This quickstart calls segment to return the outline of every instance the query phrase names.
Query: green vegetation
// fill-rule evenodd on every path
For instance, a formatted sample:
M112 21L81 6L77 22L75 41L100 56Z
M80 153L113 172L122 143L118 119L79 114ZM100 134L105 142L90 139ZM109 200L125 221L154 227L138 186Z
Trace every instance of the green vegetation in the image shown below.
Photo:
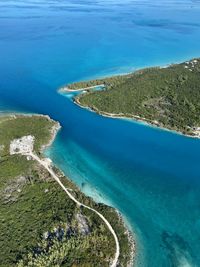
M97 112L107 115L124 116L137 119L141 119L159 126L179 131L191 135L200 135L200 63L200 59L196 59L180 64L172 65L166 68L149 68L141 70L131 74L102 79L98 80L75 83L69 86L70 88L77 89L79 88L103 83L105 85L105 89L101 91L90 92L81 95L77 97L76 101L83 106L89 107Z
M31 135L35 136L35 144L34 151L39 152L42 146L47 144L51 137L52 127L55 126L55 122L51 120L46 116L17 116L17 120L14 115L12 116L4 117L0 117L0 144L4 146L4 149L0 151L0 155L7 154L8 154L9 148L10 140L16 139L26 135Z
M52 128L56 126L55 122L46 117L40 116L8 116L6 117L0 117L0 267L10 267L14 266L21 267L74 266L93 267L108 266L115 253L115 245L113 237L101 219L94 213L82 207L77 207L56 182L52 179L47 171L40 166L33 160L29 160L24 156L9 154L9 145L12 140L23 136L30 135L35 136L35 152L40 153L42 146L48 143L52 135ZM118 235L121 249L120 266L126 266L130 258L130 253L131 249L125 227L115 211L111 208L101 204L97 204L91 199L82 194L59 170L54 167L54 170L66 187L73 189L73 193L78 200L102 212L112 225Z

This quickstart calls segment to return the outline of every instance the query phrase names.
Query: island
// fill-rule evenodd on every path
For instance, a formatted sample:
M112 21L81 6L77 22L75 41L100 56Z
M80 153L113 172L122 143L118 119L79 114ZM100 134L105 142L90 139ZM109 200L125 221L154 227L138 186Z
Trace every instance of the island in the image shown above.
M43 153L44 149L52 143L61 125L47 116L39 115L5 114L0 117L0 241L0 267L35 267L60 266L71 267L81 266L96 267L117 266L124 267L133 266L133 260L135 253L135 243L132 235L125 225L121 215L113 208L100 203L95 203L92 198L85 196L70 179L65 176Z
M79 105L90 109L104 116L117 117L125 117L144 122L156 126L179 132L185 135L200 138L200 59L196 58L179 64L174 64L164 67L153 67L139 70L133 73L104 78L88 81L83 81L70 84L61 88L63 92L67 93L73 90L80 90L84 87L84 91L74 97L74 101ZM101 90L94 89L100 86Z

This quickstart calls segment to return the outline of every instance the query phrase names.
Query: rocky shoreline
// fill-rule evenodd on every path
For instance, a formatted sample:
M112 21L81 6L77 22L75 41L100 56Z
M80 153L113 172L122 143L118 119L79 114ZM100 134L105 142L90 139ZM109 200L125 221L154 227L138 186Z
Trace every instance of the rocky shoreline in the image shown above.
M130 249L130 260L127 264L127 267L132 267L134 266L136 251L136 242L134 236L134 234L130 231L125 222L123 218L123 217L119 211L115 209L115 210L118 215L118 217L120 221L123 225L126 230L125 233L128 237Z
M41 151L42 152L44 152L45 149L51 146L55 139L57 134L58 134L58 132L61 128L61 126L59 122L56 122L53 120L47 115L42 115L45 117L49 120L55 123L56 124L52 127L51 134L51 138L50 138L48 143L47 144L42 146Z

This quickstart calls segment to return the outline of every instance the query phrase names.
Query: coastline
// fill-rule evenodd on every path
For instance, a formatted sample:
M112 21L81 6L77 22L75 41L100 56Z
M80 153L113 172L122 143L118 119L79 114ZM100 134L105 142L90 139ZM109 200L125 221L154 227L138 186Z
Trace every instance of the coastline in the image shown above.
M196 139L200 139L200 133L198 134L193 133L195 134L193 135L187 134L183 132L171 129L164 127L161 125L156 121L151 121L145 118L140 117L136 115L134 116L132 115L128 116L121 113L121 114L108 113L97 110L98 109L88 107L81 104L79 100L79 97L75 97L77 98L73 98L73 102L80 107L88 110L104 117L115 119L120 119L129 120L133 122L140 123L147 126L159 129L165 131L171 132L175 134L181 135L187 137Z
M134 237L134 232L133 234L131 230L129 230L129 229L125 222L123 217L121 213L116 209L115 210L118 215L118 217L120 221L123 225L126 230L126 234L128 237L130 248L130 253L131 257L129 258L131 258L129 262L127 263L127 267L132 267L134 266L136 251L137 250L136 245L136 241Z
M130 259L126 267L133 267L134 265L135 258L136 252L136 242L134 238L134 233L131 232L131 231L126 224L124 219L121 213L115 208L109 206L105 204L103 204L113 209L114 211L117 215L119 219L119 221L123 226L125 230L125 232L124 232L128 239L128 244L130 248ZM44 154L44 150L52 145L58 133L61 129L62 128L59 122L53 120L47 115L37 115L43 117L44 117L51 121L55 123L55 126L52 127L52 132L51 137L48 143L42 147L41 151L43 156ZM67 180L68 180L74 184L72 180L69 177L65 176ZM56 165L55 167L62 173L62 172ZM93 199L91 200L95 201L93 202L99 204ZM81 189L79 188L77 189L81 191ZM31 115L34 116L34 115L35 114ZM36 114L35 116L37 116Z
M112 86L124 81L127 77L128 78L134 77L135 74L140 74L147 73L144 71L158 70L176 68L179 74L178 78L176 77L173 79L177 79L179 83L176 88L188 80L188 73L185 73L183 70L190 71L189 73L193 73L193 69L197 74L200 60L199 58L192 58L190 60L178 63L172 63L159 66L149 66L145 68L138 69L132 72L127 73L123 73L116 75L96 78L93 80L85 80L67 85L58 90L58 92L62 92L63 94L73 92L77 92L77 94L70 96L73 100L73 102L83 108L87 109L105 117L116 118L124 119L142 123L149 126L154 127L188 137L198 139L200 138L200 129L198 121L196 125L194 122L190 123L194 119L194 115L190 121L187 116L183 117L183 119L187 118L187 122L186 122L184 127L175 121L175 124L163 123L162 119L160 120L159 116L154 118L148 118L148 120L145 116L135 115L138 112L136 111L129 114L128 112L120 113L119 109L118 113L114 113L103 111L101 107L96 107L91 103L82 104L81 101L82 96L87 99L87 96L93 93L95 88L103 85L103 89L104 91L105 87L107 92ZM171 81L165 80L168 96L166 93L165 98L169 97L170 100L165 100L167 105L171 105L170 101L174 102L174 99L170 99L172 93L177 94L174 88L171 94L169 89L171 85L169 87L168 85ZM180 111L183 112L181 105L181 97L177 105ZM158 104L157 109L161 108L161 112L163 112L162 107L160 108ZM164 98L162 95L156 98ZM194 77L189 76L191 80ZM190 109L193 109L192 103ZM151 95L150 99L154 99ZM182 68L180 75L180 68ZM170 76L169 72L166 74ZM182 80L184 76L184 82ZM186 95L184 99L187 99ZM101 89L99 91L103 90Z
M51 136L48 142L41 147L40 152L43 153L44 153L44 150L51 146L55 139L60 129L62 128L59 122L52 119L51 119L49 115L40 114L34 113L30 113L6 112L1 112L0 115L0 117L5 117L5 116L13 118L13 119L19 116L20 117L40 117L45 118L51 122L53 122L55 125L52 127L51 132Z
M128 240L128 244L130 248L130 259L128 263L127 262L127 267L133 267L134 265L135 258L136 252L136 242L134 238L134 233L131 232L131 231L126 224L124 219L121 213L115 208L105 205L107 206L113 209L114 209L114 211L117 215L121 224L122 224L125 230L125 235L127 236ZM43 153L45 148L50 147L53 143L58 133L61 129L62 128L59 122L56 122L54 121L56 123L52 130L52 135L48 143L48 145L47 143L43 149L42 147L42 155ZM40 115L44 117L45 117L51 121L53 121L48 115ZM65 176L67 180L68 180L73 183L73 182L69 177ZM55 167L59 169L58 170L62 172L56 165ZM98 204L94 199L93 200L94 202ZM81 190L79 187L78 189L81 191Z
M42 117L54 123L53 127L52 125L51 135L47 143L41 146L40 152L44 157L44 150L52 145L58 133L62 127L61 126L59 122L55 121L52 119L47 115L40 114L36 114L10 113L4 113L4 116L2 113L2 117L6 116L7 117L11 117L11 119L14 119L18 117ZM130 249L130 259L125 267L133 267L136 251L136 247L135 245L136 243L134 239L134 234L130 231L123 218L123 217L116 208L110 207L109 205L103 204L109 208L113 209L119 219L119 223L123 226L125 230L124 233L128 240L128 245ZM66 179L67 180L71 183L76 186L72 180L68 177L64 175L64 173L52 162L56 169L65 176ZM101 204L92 199L93 202L97 204ZM80 188L78 188L78 192L79 190L83 195ZM119 258L120 257L124 255L119 254Z
M55 124L52 128L51 132L51 136L48 143L42 146L41 149L42 154L44 154L44 150L50 147L53 143L56 138L56 137L58 133L61 129L62 128L61 124L57 121L52 120L48 115L41 115L47 118L49 120L55 123Z
M124 71L105 73L107 74L103 74L92 76L88 76L82 81L89 81L96 79L96 80L109 78L112 77L129 75L149 68L158 68L162 69L167 68L173 65L180 64L187 61L193 60L199 57L199 55L194 55L191 57L185 57L181 59L178 59L172 62L172 61L167 62L169 63L164 62L159 64L147 65L139 66L135 67L133 66L129 66L127 71L123 72ZM56 91L61 93L74 92L78 91L77 92L88 89L88 87L85 88L73 89L68 88L68 85L63 85ZM81 80L79 81L77 81L74 83L79 82L83 80ZM91 86L94 87L96 86Z

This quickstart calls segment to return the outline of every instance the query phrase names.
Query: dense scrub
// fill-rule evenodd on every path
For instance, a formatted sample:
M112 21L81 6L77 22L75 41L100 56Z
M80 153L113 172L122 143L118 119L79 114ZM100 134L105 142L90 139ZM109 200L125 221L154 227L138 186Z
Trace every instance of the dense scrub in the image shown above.
M82 95L78 97L78 100L81 105L89 107L98 112L130 117L140 118L167 128L180 131L189 134L194 134L194 132L200 125L200 59L196 59L180 64L172 65L166 68L148 68L131 74L109 78L72 84L71 87L75 89L87 85L104 84L106 89L101 91L91 92Z
M78 207L75 204L49 175L46 170L41 168L37 163L22 156L17 155L9 156L9 142L15 138L19 138L25 135L33 135L36 137L35 150L39 153L40 149L42 145L48 143L51 133L51 129L56 123L44 117L23 117L25 116L11 117L0 117L0 230L0 267L10 267L15 266L22 267L29 266L33 267L62 266L108 266L115 253L115 245L113 237L101 219L94 213L84 208ZM66 187L73 189L73 194L81 201L97 209L105 215L116 231L119 237L121 249L121 253L120 266L127 266L127 263L130 259L130 244L123 224L115 211L111 208L104 205L97 204L91 199L82 194L59 170L54 167L54 170L60 178Z

